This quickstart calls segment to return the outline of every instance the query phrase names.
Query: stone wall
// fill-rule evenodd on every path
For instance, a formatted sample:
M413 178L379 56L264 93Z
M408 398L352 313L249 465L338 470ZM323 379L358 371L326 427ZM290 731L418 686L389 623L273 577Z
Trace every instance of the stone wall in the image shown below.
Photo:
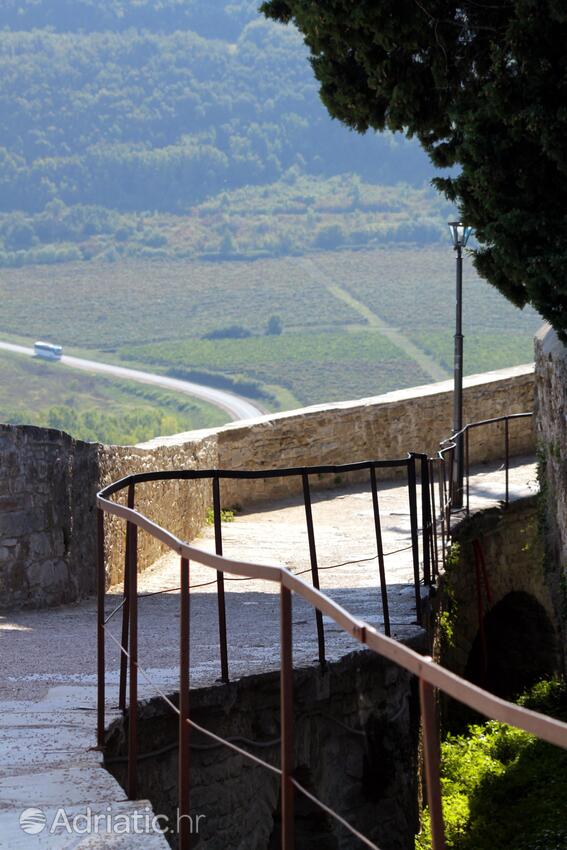
M95 544L94 501L96 483L98 479L97 446L75 441L62 432L31 427L0 426L0 446L2 473L0 484L0 606L34 603L47 605L71 601L94 591L93 553Z
M262 418L255 422L230 425L218 431L218 454L220 467L240 469L302 466L324 464L340 464L369 459L405 458L409 451L436 453L441 440L450 435L452 419L452 380L400 391L358 401L318 406ZM464 381L464 421L469 422L533 409L534 385L532 365L469 377ZM224 485L225 501L240 503L295 494L301 491L300 479L287 478ZM501 425L472 431L470 443L471 462L480 462L502 456L504 434ZM521 420L510 426L510 443L512 455L534 451L532 420ZM313 486L332 486L333 476L313 482ZM369 477L365 471L349 478Z
M440 581L439 594L433 602L441 604L444 616L438 618L440 655L441 664L507 698L515 696L513 684L518 681L517 692L530 683L531 673L537 680L547 673L557 673L561 666L560 643L558 639L558 621L549 585L539 521L539 495L513 501L510 505L478 512L462 522L453 532L453 554ZM486 573L477 570L473 541L479 541L484 554ZM485 643L486 676L489 680L483 681L478 665L482 638ZM480 636L482 618L484 638Z
M542 493L546 523L546 557L550 583L562 630L564 651L567 657L567 349L558 339L556 333L546 325L536 336L536 367L537 383L536 406L537 437L541 468Z
M404 458L408 451L436 452L440 440L450 432L452 382L443 382L356 401L317 406L228 425L218 429L181 434L132 447L103 446L75 441L62 432L23 426L0 425L0 461L5 472L0 491L0 607L48 605L71 601L93 592L95 584L95 494L100 487L131 473L160 469L265 468L345 463L372 458ZM184 539L192 539L200 529L212 500L210 481L142 484L136 492L136 505L151 518ZM533 409L534 386L532 365L466 378L464 393L465 422ZM222 483L222 498L225 506L299 493L300 479L275 479ZM123 570L123 526L107 518L107 573L110 584L120 580ZM476 431L471 441L472 462L503 456L503 429L493 426L486 431ZM510 428L512 455L534 450L531 420L521 420ZM147 566L161 553L160 545L142 532L139 541L141 568ZM333 486L333 476L314 478L313 487Z
M413 850L418 823L418 773L419 703L415 680L401 668L365 650L331 663L323 674L317 664L294 672L295 750L296 778L309 791L341 814L384 850ZM213 850L267 850L280 847L279 777L192 731L190 763L192 823L201 815L199 835L191 846ZM228 685L191 690L191 717L195 722L223 738L237 737L236 743L272 764L279 765L280 696L277 672L242 678ZM152 802L154 810L168 816L174 824L178 797L178 737L177 718L160 699L139 706L138 727L142 749L138 775L138 793ZM300 795L296 796L296 846L302 850L356 850L361 843ZM127 721L120 719L108 730L105 765L123 785L126 779L125 740ZM250 740L265 744L255 748ZM176 837L167 836L174 847ZM420 642L414 648L424 650Z
M98 475L94 491L130 474L155 470L192 469L208 469L217 467L216 434L199 436L196 432L193 439L184 439L154 446L151 450L133 447L98 446ZM207 509L212 502L211 487L209 481L172 481L168 482L150 482L137 485L135 492L135 507L148 517L164 525L174 534L183 539L192 540L202 528ZM105 521L107 573L110 585L116 583L123 578L125 523L107 515ZM138 537L139 565L142 570L155 561L163 552L163 547L152 537L140 530ZM126 495L125 491L114 498L126 504Z

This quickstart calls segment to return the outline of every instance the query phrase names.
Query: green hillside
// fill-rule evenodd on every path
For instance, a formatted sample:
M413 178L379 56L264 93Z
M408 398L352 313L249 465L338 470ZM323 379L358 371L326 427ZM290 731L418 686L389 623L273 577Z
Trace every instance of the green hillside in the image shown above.
M132 256L238 252L238 229L229 218L235 204L255 224L243 235L243 250L279 253L331 245L360 231L365 242L372 238L427 242L439 238L439 203L430 191L425 215L420 198L407 199L408 184L421 188L431 176L431 167L417 145L391 135L357 136L330 119L320 102L301 36L293 29L285 29L259 16L255 2L206 3L201 0L147 0L140 2L121 0L25 0L8 0L0 10L0 266ZM323 230L333 223L319 210L320 227L311 226L308 240L293 226L275 228L277 236L265 239L266 227L290 210L289 185L299 182L295 194L306 203L338 194L335 213L360 212L362 219L345 227L343 235ZM394 214L388 227L369 227L363 216L378 205ZM345 209L343 192L327 180L345 172L357 174ZM372 197L372 191L359 188L361 184L397 187L386 199ZM227 194L247 187L254 190L227 200ZM397 201L405 208L402 230Z
M211 427L225 423L227 418L224 413L211 405L171 392L123 380L113 380L68 368L59 363L51 363L1 351L0 356L0 422L28 424L61 429L80 439L110 443L133 444L148 440L159 434L165 435L198 428Z

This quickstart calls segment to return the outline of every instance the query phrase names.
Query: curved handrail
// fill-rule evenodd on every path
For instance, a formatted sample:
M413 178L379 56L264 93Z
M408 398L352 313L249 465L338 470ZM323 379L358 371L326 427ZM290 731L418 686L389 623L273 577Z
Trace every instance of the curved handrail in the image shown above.
M160 481L183 480L207 480L212 481L216 548L218 554L222 554L220 483L224 479L241 480L252 480L295 477L301 478L309 544L310 566L314 586L319 587L319 573L311 504L309 475L344 474L369 470L377 544L377 554L383 614L386 634L390 634L389 606L384 562L384 558L392 553L384 552L382 546L376 475L376 471L382 469L401 469L407 476L407 481L410 513L411 543L407 548L412 550L417 623L421 625L421 604L417 508L416 471L417 462L423 463L424 455L409 453L403 459L367 460L343 464L334 464L249 470L215 469L162 470L131 474L103 488L97 496L105 500L126 489L133 495L135 485ZM221 571L218 591L219 625L221 633L222 679L228 681L228 667L224 605L224 590ZM316 615L320 662L325 663L324 632L322 618ZM430 557L428 550L424 555L424 583L431 584ZM431 525L431 520L422 504L425 519ZM422 503L426 501L425 494L422 494Z
M107 498L133 484L170 480L231 479L251 480L319 474L338 474L371 469L406 467L413 454L409 452L405 458L380 460L368 460L355 462L347 464L319 465L270 469L246 470L215 469L163 470L130 474L108 485L98 493L97 497Z
M365 621L353 617L343 608L320 591L312 587L284 567L237 560L207 552L184 542L149 519L138 511L112 502L102 496L102 491L97 496L97 506L105 512L123 519L154 536L182 558L194 561L219 572L268 581L285 587L318 609L357 640L389 660L397 663L408 671L483 714L519 727L551 743L567 748L567 724L550 718L501 699L481 689L399 642L380 633Z
M469 491L470 475L469 444L469 433L477 428L504 422L505 491L504 503L509 504L509 466L510 458L509 435L509 425L511 421L533 417L533 411L514 413L468 423L461 429L440 442L440 448L432 462L448 463L450 470L448 478L448 496L444 498L442 508L445 517L444 521L449 525L451 512L455 504L454 496L455 468L456 459L460 442L464 439L464 461L466 484L466 511L468 516L470 509L470 495ZM462 492L455 508L459 511L462 507Z
M189 717L186 695L188 690L189 580L189 562L194 561L214 571L221 577L227 574L270 582L279 587L281 618L281 767L274 770L282 777L282 848L291 850L293 825L292 809L294 788L336 818L368 847L375 847L372 843L302 787L293 777L293 688L291 594L299 596L314 609L319 617L326 616L363 646L418 677L423 725L427 788L434 850L444 850L444 831L440 788L438 727L435 720L435 689L439 690L487 717L515 726L550 743L567 749L567 724L502 699L463 679L407 646L378 631L363 619L355 617L321 591L280 565L237 560L204 551L184 541L133 507L133 496L135 484L168 480L195 480L212 478L218 488L219 479L248 479L301 476L304 482L310 474L369 470L375 488L375 469L406 466L415 490L415 462L421 460L423 490L427 490L426 501L431 497L433 510L429 521L436 534L434 482L428 471L435 460L445 461L444 453L455 449L455 441L439 450L435 459L413 453L401 460L356 462L349 464L267 470L182 470L132 474L107 486L97 494L99 542L98 553L98 738L100 747L104 745L105 650L104 646L107 624L104 614L105 580L104 553L104 515L108 514L127 522L127 562L130 585L124 601L130 608L131 646L109 634L130 666L130 699L128 737L128 794L135 797L137 753L136 732L138 671L149 678L137 661L137 532L140 528L180 557L181 650L180 661L180 701L178 707L155 685L157 691L179 716L179 759L182 766L188 752L188 729L193 727L270 770L275 767L196 725ZM530 416L526 413L494 418L468 424L445 445L475 427ZM180 790L180 814L188 813L188 779ZM110 497L128 488L128 506L114 501ZM180 834L180 849L186 850L188 837ZM214 516L220 515L220 504L217 500Z
M440 441L440 445L444 447L437 452L439 457L445 452L450 450L456 448L456 441L460 436L464 436L466 432L475 428L488 425L517 419L533 417L533 411L528 411L515 414L504 415L483 420L478 420L467 424L459 431L452 434L451 436Z

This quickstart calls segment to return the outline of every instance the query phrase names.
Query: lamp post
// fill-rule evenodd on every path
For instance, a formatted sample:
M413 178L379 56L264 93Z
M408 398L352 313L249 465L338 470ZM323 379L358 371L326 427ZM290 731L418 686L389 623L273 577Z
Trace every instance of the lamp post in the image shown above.
M452 479L453 483L453 507L462 509L463 501L464 445L463 435L458 433L463 429L463 400L462 395L463 373L463 345L462 322L462 252L466 245L470 236L472 228L466 226L460 222L449 222L448 225L450 229L454 248L456 252L456 327L454 339L454 383L453 406L453 434L460 434L456 439L455 456L456 461L453 465Z

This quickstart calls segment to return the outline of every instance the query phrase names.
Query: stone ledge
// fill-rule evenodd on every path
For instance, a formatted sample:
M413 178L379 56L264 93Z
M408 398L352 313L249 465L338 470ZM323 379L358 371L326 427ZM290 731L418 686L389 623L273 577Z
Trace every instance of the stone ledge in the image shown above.
M384 394L339 402L324 403L276 413L272 413L238 422L233 422L217 428L184 432L166 437L158 437L146 442L137 444L137 449L152 450L161 447L180 446L187 442L225 433L293 419L319 413L332 413L336 411L355 411L359 409L387 405L452 392L454 382L450 379L443 381L392 391ZM463 389L488 385L497 382L533 376L535 367L534 362L517 366L473 375L463 378Z
M0 573L0 607L57 605L91 595L95 589L96 540L95 497L98 489L129 474L160 469L253 469L345 464L361 460L406 458L409 451L437 453L440 441L450 433L452 414L452 381L444 381L358 400L319 405L260 417L212 429L179 434L135 446L109 446L78 441L63 432L32 427L0 425L0 462L9 469L0 496L19 511L0 511L0 534L15 544L2 546ZM212 502L211 481L148 482L136 488L136 507L180 538L191 540L199 533ZM468 377L464 383L465 422L532 410L534 390L533 364ZM259 479L247 481L222 481L223 505L242 505L296 495L301 490L301 479ZM122 580L124 559L124 527L113 518L107 518L107 576L110 584ZM470 463L482 462L503 456L503 433L496 427L471 432ZM510 428L511 455L530 454L535 449L531 420L520 420ZM164 550L150 535L140 535L139 563L141 570L153 563ZM333 475L312 476L312 488L333 488L337 483ZM341 477L342 485L362 480L357 473ZM392 470L385 470L383 476L392 477Z

